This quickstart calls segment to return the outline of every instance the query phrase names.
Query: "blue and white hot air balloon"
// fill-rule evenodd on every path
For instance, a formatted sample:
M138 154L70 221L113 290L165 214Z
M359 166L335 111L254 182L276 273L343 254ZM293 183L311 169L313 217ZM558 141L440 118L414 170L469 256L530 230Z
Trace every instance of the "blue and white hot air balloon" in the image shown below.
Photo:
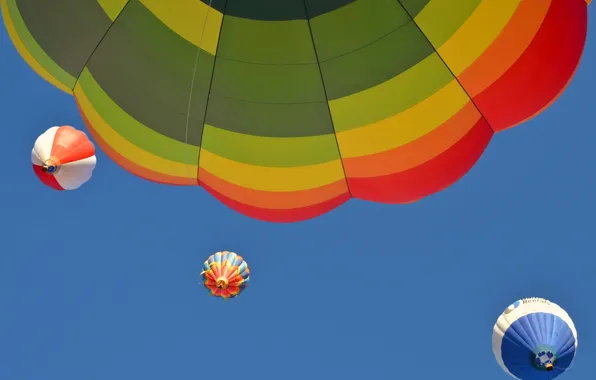
M509 306L498 319L494 327L492 336L493 352L500 366L512 377L523 380L549 380L555 378L567 370L573 362L578 343L576 328L566 311L556 304L542 298L526 298L517 301Z

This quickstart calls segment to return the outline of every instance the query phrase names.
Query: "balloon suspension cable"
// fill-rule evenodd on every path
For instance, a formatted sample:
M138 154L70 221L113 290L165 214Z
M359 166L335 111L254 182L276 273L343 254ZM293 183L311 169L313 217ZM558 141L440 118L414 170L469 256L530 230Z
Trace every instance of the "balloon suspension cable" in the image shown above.
M192 149L188 148L188 134L192 104L193 94L196 77L200 63L200 54L202 49L204 36L208 19L212 6L212 0L210 0L208 6L199 41L199 45L197 48L190 87L187 108L185 126L185 139L184 141L187 146L187 162L190 163L191 161L189 156L191 155ZM198 155L197 158L197 169L196 173L189 173L189 165L186 165L187 171L189 178L196 177L198 184ZM207 104L204 106L207 107ZM200 146L199 151L200 153ZM204 119L203 122L204 125Z

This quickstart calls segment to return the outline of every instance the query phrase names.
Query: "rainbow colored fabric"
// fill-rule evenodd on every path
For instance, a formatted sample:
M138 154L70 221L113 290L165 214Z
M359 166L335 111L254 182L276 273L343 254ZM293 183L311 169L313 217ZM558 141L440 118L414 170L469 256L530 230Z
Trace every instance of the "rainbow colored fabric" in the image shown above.
M229 298L233 298L239 295L248 285L250 277L250 271L246 263L242 257L233 252L224 251L218 252L212 255L205 261L202 274L201 274L204 286L208 289L211 295L225 299ZM217 287L217 280L222 277L227 280L227 288L223 289Z
M585 0L217 0L78 0L0 0L6 28L21 55L40 75L60 89L73 93L88 127L100 147L119 165L146 180L175 185L200 185L225 204L242 213L258 219L280 222L307 220L329 211L353 197L383 203L410 203L443 189L460 179L478 160L494 133L516 125L539 113L555 100L570 81L580 61L587 31L587 4Z

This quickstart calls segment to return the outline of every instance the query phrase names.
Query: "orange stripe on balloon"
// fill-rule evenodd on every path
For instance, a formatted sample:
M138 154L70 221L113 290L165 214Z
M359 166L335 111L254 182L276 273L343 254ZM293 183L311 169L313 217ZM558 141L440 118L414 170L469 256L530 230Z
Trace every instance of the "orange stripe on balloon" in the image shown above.
M458 142L446 151L428 162L407 171L384 176L368 178L351 178L350 183L350 189L353 196L361 199L385 203L409 203L444 189L453 184L467 173L480 157L494 134L485 119L479 119L475 126Z
M240 286L244 281L244 280L241 275L240 277L239 275L235 277L229 282L229 286Z
M221 275L221 270L220 263L216 262L213 264L211 264L212 271L215 279L219 278Z
M147 180L158 183L170 185L197 185L197 180L191 178L187 178L171 176L155 172L138 165L127 159L112 148L99 134L95 132L94 128L85 115L77 101L77 103L80 113L91 135L106 155L124 169L133 174Z
M350 184L351 178L376 177L397 173L411 169L432 159L448 149L466 135L476 124L481 116L473 103L470 102L443 124L425 135L407 144L391 150L367 156L343 159L344 167Z
M318 204L301 208L287 209L269 209L256 207L242 203L236 200L227 197L217 192L206 184L200 183L204 188L218 200L228 207L246 216L268 222L285 223L303 221L317 217L334 209L350 199L350 194L345 194Z
M553 101L569 81L577 67L583 51L587 32L587 5L582 0L552 0L552 4L540 29L524 53L508 71L494 83L480 94L474 97L474 101L495 131L500 131L511 127L535 115Z
M95 154L95 147L84 132L78 130L70 126L60 126L57 130L54 138L50 156L56 158L60 164L65 164L77 161L91 157Z
M519 5L509 22L496 39L480 57L462 73L458 77L461 84L472 97L479 94L493 83L509 69L523 53L539 30L542 23L547 13L552 0L523 0Z
M228 198L238 200L245 204L259 208L278 209L289 209L307 207L332 199L347 193L346 183L343 179L322 187L307 190L291 192L270 192L251 189L242 187L228 182L215 176L202 168L199 168L199 182L202 186L206 185L218 193Z

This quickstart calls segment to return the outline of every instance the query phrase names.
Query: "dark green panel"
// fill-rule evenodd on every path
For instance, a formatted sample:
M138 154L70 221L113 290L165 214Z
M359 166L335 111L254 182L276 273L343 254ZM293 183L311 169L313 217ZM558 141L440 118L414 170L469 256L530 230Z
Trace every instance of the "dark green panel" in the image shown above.
M303 0L306 2L308 13L308 17L311 19L326 13L332 12L358 0Z
M110 26L111 21L96 0L16 0L16 4L29 31L44 51L63 69L74 77L78 76L95 48Z
M223 21L208 109L207 124L226 130L257 136L280 137L309 136L334 133L332 126L319 68L312 43L308 22L304 19L281 22L241 19L225 15Z
M211 91L219 96L254 102L296 103L325 101L325 97L318 64L278 65L270 65L256 64L229 60L218 57L215 66L214 77Z
M326 102L303 103L253 103L224 98L212 94L209 103L206 124L230 131L256 136L279 137L294 137L332 134L333 132L328 106Z
M305 0L229 0L225 14L236 17L256 20L279 21L305 19ZM308 13L311 18L321 14L333 11L357 0L307 0ZM214 1L211 6L223 13L225 6L222 1L216 2ZM210 0L200 0L206 4L210 4Z
M260 102L290 103L321 102L325 101L324 92L307 21L299 20L280 22L273 22L254 20L244 20L225 15L222 25L211 91L220 97L236 99L255 103ZM292 37L298 41L296 49L288 49L288 41L283 38L277 38L278 33ZM259 41L248 38L245 35L257 34L263 37ZM253 44L249 48L239 41Z
M413 18L417 16L422 10L431 0L399 0L399 1L412 17ZM452 0L455 1L457 0Z
M364 48L328 61L320 63L327 94L330 100L347 96L378 85L394 77L407 70L435 52L433 48L411 20L405 25L383 38Z
M207 124L231 131L260 136L307 136L327 134L333 131L318 64L286 65L261 65L223 59L218 57L216 62L208 113Z
M317 54L320 61L324 61L353 52L371 44L407 24L411 19L405 10L394 0L377 0L365 1L361 0L334 12L323 15L311 20L310 24L314 38Z
M89 64L89 70L106 93L125 111L144 125L162 134L183 142L185 141L187 109L196 55L198 48L172 31L143 6L139 2L133 1L127 6L108 33ZM200 145L207 95L213 67L213 56L201 50L194 85L187 141L196 145Z
M223 27L217 51L218 60L222 58L239 61L266 64L300 64L309 63L313 64L317 62L314 50L308 22L304 20L297 20L282 22L272 22L257 20L252 20L226 16L223 22Z
M257 20L264 20L273 21L284 20L305 19L305 11L304 0L248 0L229 0L226 9L226 15Z

